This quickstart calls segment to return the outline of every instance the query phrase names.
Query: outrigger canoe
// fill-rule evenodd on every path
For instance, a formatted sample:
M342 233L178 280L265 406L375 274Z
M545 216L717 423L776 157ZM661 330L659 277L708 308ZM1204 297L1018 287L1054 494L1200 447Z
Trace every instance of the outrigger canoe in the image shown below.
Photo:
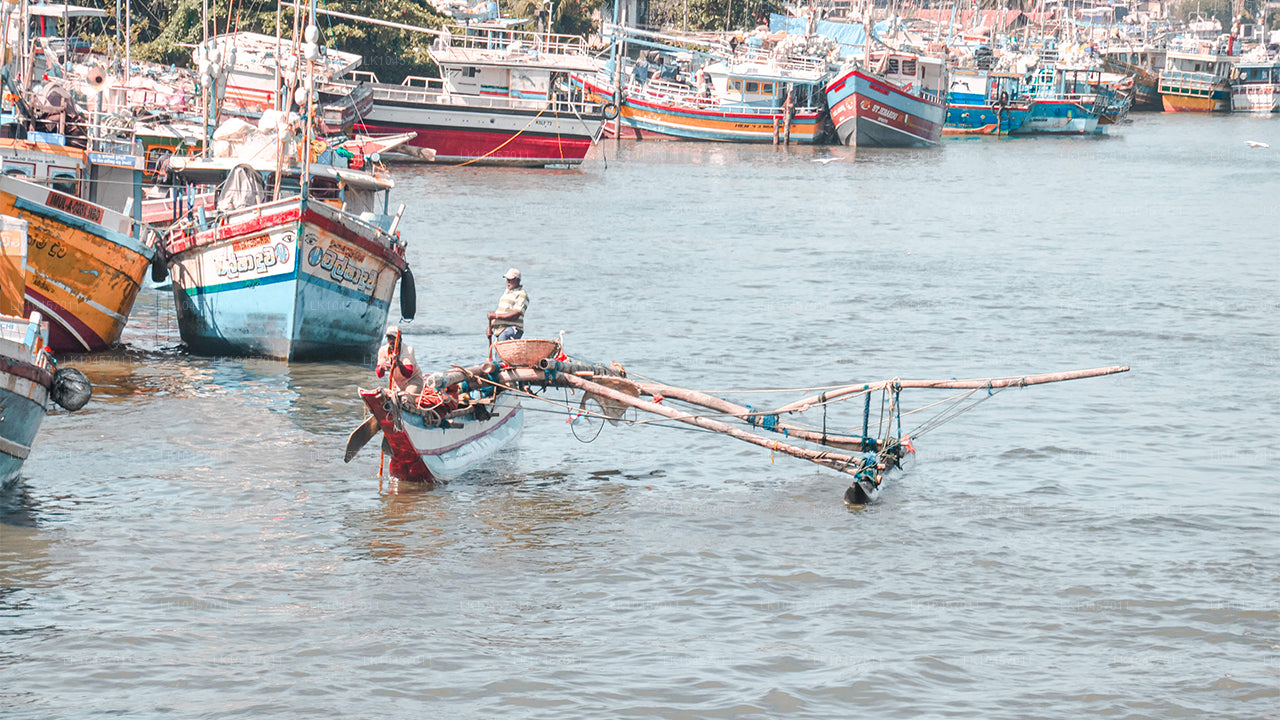
M723 434L767 449L800 458L853 477L843 499L849 505L869 504L879 497L885 477L915 451L912 440L1003 389L1127 372L1127 365L1044 374L955 380L890 380L815 388L819 392L765 412L690 389L630 378L620 365L582 362L564 355L557 340L515 340L493 346L502 360L428 375L421 397L406 396L384 389L359 391L371 415L350 436L344 458L347 462L380 431L385 435L384 447L391 455L390 475L399 480L422 481L446 480L480 464L517 435L523 422L521 400L554 402L532 391L548 387L565 387L580 398L576 412L570 402L571 421L583 417L617 424L631 410L656 415L669 421ZM914 410L904 410L900 395L904 389L945 389L957 391L949 397ZM859 400L860 421L850 426L828 422L828 411L838 404ZM929 408L933 414L908 432L902 418ZM820 422L809 423L795 417L807 411L821 412Z

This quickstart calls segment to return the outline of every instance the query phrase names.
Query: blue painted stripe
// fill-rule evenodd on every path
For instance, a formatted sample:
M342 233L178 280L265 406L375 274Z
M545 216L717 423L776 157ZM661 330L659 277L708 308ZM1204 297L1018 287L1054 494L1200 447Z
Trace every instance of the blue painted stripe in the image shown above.
M304 272L299 272L299 278L307 283L315 285L329 291L363 302L369 299L369 295L326 279L317 277ZM375 297L370 304L380 307L389 308L389 301L382 301Z
M293 273L283 273L276 275L258 278L251 278L200 287L185 288L184 292L189 296L221 293L255 287L260 287L293 280Z
M92 235L116 244L143 256L149 261L154 257L155 249L147 247L130 236L82 218L15 195L14 207L80 230Z

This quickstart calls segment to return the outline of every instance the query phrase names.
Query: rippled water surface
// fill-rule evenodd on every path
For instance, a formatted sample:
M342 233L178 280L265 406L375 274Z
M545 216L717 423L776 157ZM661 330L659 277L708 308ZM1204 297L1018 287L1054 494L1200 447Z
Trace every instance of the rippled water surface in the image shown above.
M0 498L0 716L19 717L761 718L766 717L1280 717L1280 507L1275 470L1280 449L1280 294L1280 120L1142 115L1105 138L957 141L937 151L891 152L649 143L597 147L580 171L402 168L398 193L419 290L419 313L407 336L429 369L476 361L484 352L484 314L499 296L506 267L522 268L531 297L530 335L564 336L570 353L685 386L713 390L804 387L896 377L977 377L1129 363L1128 375L1006 391L917 441L918 457L870 509L845 509L842 475L726 438L650 425L608 428L591 444L577 441L563 411L530 414L518 444L458 482L431 490L381 483L375 445L344 466L345 436L363 417L354 389L375 382L362 366L187 357L180 350L169 296L145 291L127 331L128 352L78 361L97 387L86 410L49 416L21 480ZM860 407L831 422L860 423Z

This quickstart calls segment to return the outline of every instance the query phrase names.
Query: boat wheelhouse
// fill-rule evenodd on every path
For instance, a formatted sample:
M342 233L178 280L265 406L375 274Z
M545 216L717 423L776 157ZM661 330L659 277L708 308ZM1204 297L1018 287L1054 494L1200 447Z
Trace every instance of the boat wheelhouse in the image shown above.
M372 72L355 71L318 87L322 94L337 98L364 85L372 90L373 106L355 128L366 133L417 133L407 147L433 151L436 162L517 166L570 166L580 164L601 130L602 105L584 101L568 82L571 73L594 73L600 63L589 55L581 37L518 30L510 21L497 20L443 32L428 51L442 73L440 78L409 76L399 85L380 82Z
M1231 90L1229 78L1234 61L1240 59L1230 54L1230 39L1225 37L1217 40L1182 39L1168 50L1165 69L1159 73L1159 91L1165 112L1228 112L1231 108Z
M742 47L720 54L645 51L635 60L623 60L621 106L614 109L616 74L612 60L595 75L574 77L591 95L608 104L612 118L606 124L606 131L642 137L745 143L812 143L820 141L825 108L824 85L834 71L825 54L815 55L807 50L813 39L786 35L764 47Z
M1280 59L1274 56L1267 59L1242 60L1236 64L1231 74L1231 108L1233 112L1272 113L1280 111Z

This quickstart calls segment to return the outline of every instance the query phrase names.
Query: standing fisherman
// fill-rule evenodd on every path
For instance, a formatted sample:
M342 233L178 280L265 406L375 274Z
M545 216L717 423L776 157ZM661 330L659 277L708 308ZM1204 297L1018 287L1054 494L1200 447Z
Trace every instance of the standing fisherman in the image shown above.
M403 396L409 396L406 401L412 404L422 392L424 381L412 347L404 344L400 328L394 324L387 327L386 342L379 350L376 373L379 378L390 372L389 380L392 391Z
M507 340L518 339L523 336L525 314L529 302L527 294L521 283L521 272L515 268L510 268L504 275L507 289L500 299L496 310L488 313L490 344Z

